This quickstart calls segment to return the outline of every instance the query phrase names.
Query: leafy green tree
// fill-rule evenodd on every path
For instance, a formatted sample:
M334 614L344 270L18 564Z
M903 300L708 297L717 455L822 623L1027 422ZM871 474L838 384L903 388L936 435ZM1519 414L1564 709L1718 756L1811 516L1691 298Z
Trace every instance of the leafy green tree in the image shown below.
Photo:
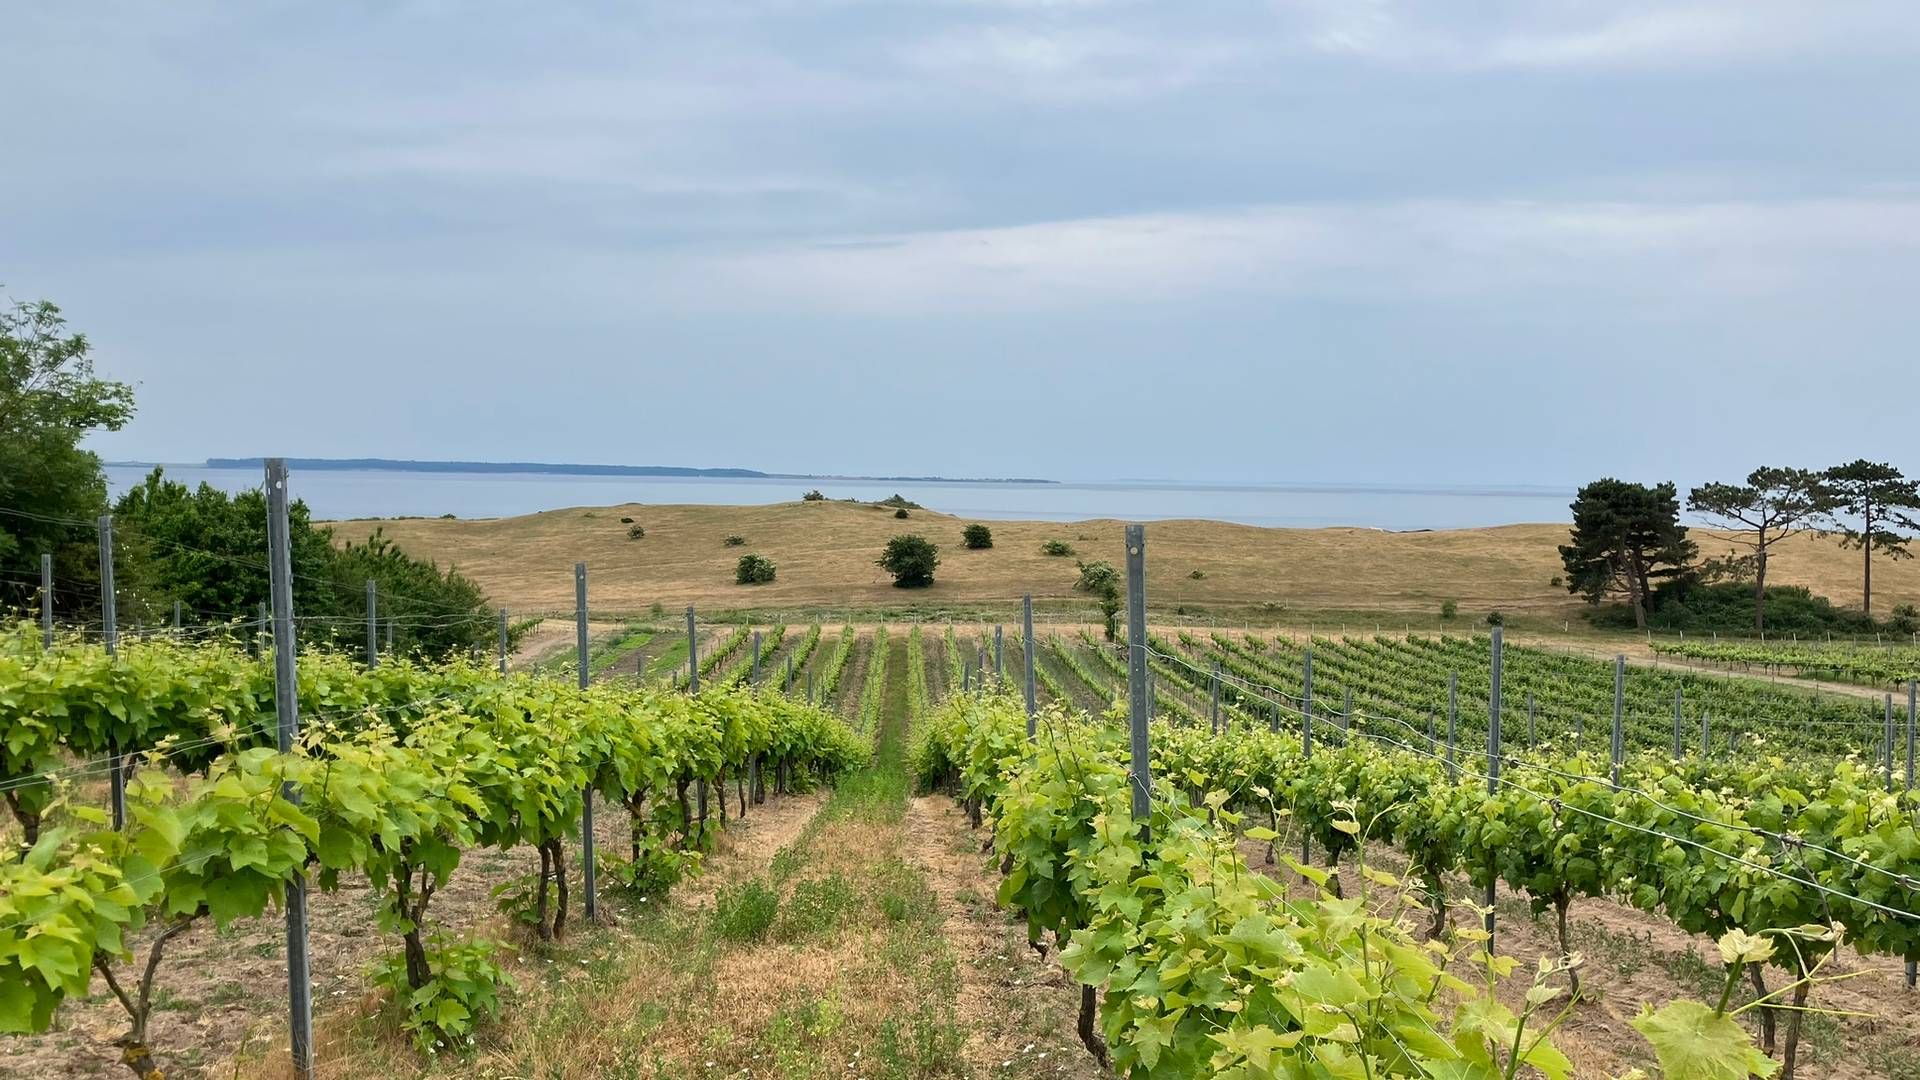
M260 488L232 494L203 483L197 489L165 478L163 469L155 468L143 482L123 493L113 506L120 551L117 578L133 617L149 620L178 600L196 622L251 618L260 604L269 602L266 501ZM326 532L312 528L306 504L295 500L289 508L295 613L304 616L335 613L342 608L329 572L334 558Z
M739 560L736 567L736 584L747 585L769 583L775 580L777 571L776 565L769 559L759 554L745 554Z
M1859 548L1863 554L1863 612L1871 613L1873 555L1876 550L1895 560L1911 557L1909 531L1920 530L1920 521L1913 512L1920 511L1920 481L1906 478L1896 467L1862 459L1830 469L1823 474L1837 513L1845 516L1839 527L1842 546Z
M139 617L161 617L176 599L201 622L249 618L270 595L266 561L266 502L260 488L231 495L204 483L195 490L166 478L157 468L142 483L123 494L114 507L123 571L121 594ZM364 543L335 544L332 530L312 525L307 507L297 499L289 508L294 600L305 641L332 641L350 649L364 649L365 583L375 580L381 619L394 619L396 648L437 657L494 646L496 618L483 591L466 576L405 554L377 529Z
M992 531L986 524L974 523L966 526L963 530L963 541L966 548L976 550L990 549L993 545Z
M35 602L42 553L54 554L56 581L69 587L76 598L97 594L97 544L91 530L72 522L90 522L107 508L106 482L98 456L79 445L90 432L120 430L134 413L133 392L129 385L95 377L86 336L69 331L57 305L43 301L17 302L0 312L0 505L10 512L0 515L0 607L25 607ZM62 604L75 614L96 607L93 602Z
M1679 521L1679 505L1676 487L1671 481L1652 486L1605 478L1582 487L1571 505L1574 521L1569 544L1560 546L1569 591L1596 605L1608 594L1624 594L1633 610L1637 627L1644 628L1653 580L1680 577L1697 554L1697 547Z
M1119 571L1105 560L1077 563L1081 574L1075 584L1075 588L1093 595L1102 614L1106 641L1117 642L1119 613L1121 609L1123 592L1122 577Z
M937 546L919 535L898 535L890 540L877 564L894 577L894 586L902 588L930 587L934 580L934 572L939 563Z
M1716 482L1693 488L1688 495L1687 509L1710 519L1718 526L1736 534L1734 542L1748 551L1734 562L1752 568L1755 631L1764 631L1767 564L1773 545L1791 536L1814 529L1833 507L1834 499L1821 475L1806 469L1763 466L1752 471L1743 484ZM1722 562L1723 569L1734 565Z

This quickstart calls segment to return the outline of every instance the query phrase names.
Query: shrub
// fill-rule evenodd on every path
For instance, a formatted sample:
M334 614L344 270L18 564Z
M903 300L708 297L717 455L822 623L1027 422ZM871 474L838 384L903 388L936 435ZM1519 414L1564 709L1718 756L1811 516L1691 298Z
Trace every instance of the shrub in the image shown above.
M1441 606L1440 615L1443 620L1450 620L1456 617L1458 608L1458 603L1454 599L1444 600Z
M974 523L966 526L963 530L963 543L966 548L974 550L990 549L993 545L992 534L990 528L984 524Z
M815 502L824 501L826 497L819 489L813 489L802 494L802 502Z
M1064 540L1050 539L1041 546L1043 554L1050 557L1071 557L1075 555L1075 549Z
M737 885L723 888L715 902L713 925L715 933L723 939L740 942L751 942L763 939L774 922L779 909L779 893L760 879L751 879Z
M1123 597L1122 589L1123 579L1119 571L1105 560L1097 560L1091 563L1079 562L1080 577L1073 587L1094 595L1102 614L1106 639L1110 642L1117 641L1118 619Z
M923 509L922 505L907 499L897 493L886 499L878 500L875 505L885 507L896 507L902 509Z
M1487 613L1486 618L1486 624L1491 627L1498 627L1504 625L1504 616L1500 611L1496 610Z
M775 580L777 567L771 560L758 554L742 555L736 566L736 583L742 585L751 585L769 583Z
M747 540L742 536L738 534L731 534L723 538L723 545L729 547L745 546Z
M909 512L906 508L903 507L896 509L893 516L897 519L906 519L910 516Z
M619 519L622 524L632 524L635 519L630 516L623 516Z
M1207 574L1204 570L1198 569L1193 569L1188 576L1191 580L1206 580Z
M645 537L645 531L644 527L638 524L632 524L627 531L627 536L629 540L636 540Z
M472 1044L472 1033L478 1024L498 1013L500 985L514 985L494 956L501 944L484 938L461 942L436 934L424 944L431 975L424 986L416 988L410 984L405 956L392 956L379 962L370 976L375 985L385 988L406 1012L402 1025L422 1052L430 1053Z
M919 535L899 535L890 540L876 564L893 576L895 587L914 588L930 586L933 582L935 569L939 563L936 546Z
M1561 576L1556 575L1551 578L1549 583L1551 588L1559 588L1563 586L1563 580Z
M1888 621L1888 629L1893 633L1910 635L1920 632L1920 609L1910 603L1895 606Z

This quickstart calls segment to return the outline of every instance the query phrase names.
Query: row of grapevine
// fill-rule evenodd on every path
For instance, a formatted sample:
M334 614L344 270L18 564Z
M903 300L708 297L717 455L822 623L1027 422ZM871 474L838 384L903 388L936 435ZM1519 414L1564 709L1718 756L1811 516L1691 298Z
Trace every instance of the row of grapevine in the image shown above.
M1875 686L1899 685L1920 679L1920 649L1907 647L1893 648L1835 645L1724 642L1695 640L1673 642L1653 642L1650 647L1658 654L1711 662L1751 670L1757 667L1770 672L1789 670L1804 676L1817 676Z
M1127 1077L1568 1077L1574 1066L1553 1045L1551 1031L1564 1009L1566 964L1544 965L1515 1011L1493 989L1514 963L1485 950L1485 932L1462 927L1422 946L1398 914L1417 886L1367 866L1358 897L1289 902L1276 880L1250 870L1236 847L1250 808L1262 815L1283 808L1324 815L1326 830L1352 840L1379 827L1375 806L1325 797L1349 776L1335 754L1323 764L1286 758L1289 789L1261 784L1250 775L1256 740L1213 739L1191 728L1156 727L1156 766L1184 782L1157 787L1149 821L1133 819L1124 731L1084 723L1055 708L1047 723L1057 737L1028 745L1021 708L1012 698L972 695L951 699L934 716L915 762L923 783L952 786L990 816L1005 874L998 898L1024 915L1036 946L1051 933L1066 968L1083 987L1082 1037ZM1647 1037L1669 1080L1700 1080L1769 1075L1775 1068L1731 1018L1724 999L1717 1009L1685 1000L1644 1008L1633 1025ZM1772 951L1770 934L1752 940L1727 934L1724 984L1731 988ZM1381 769L1407 819L1432 775ZM1298 873L1325 886L1324 872L1287 860ZM1229 766L1206 751L1248 748ZM1354 775L1355 786L1387 761L1379 758ZM1244 835L1272 840L1273 830L1254 824Z
M833 698L837 691L840 681L853 654L857 639L857 628L850 624L844 627L838 642L826 665L819 682L818 700L824 704Z
M543 869L521 913L544 939L564 935L568 914L565 842L578 833L588 791L628 811L634 858L621 875L640 889L668 883L712 835L685 796L696 781L716 786L760 761L791 786L820 782L859 763L867 747L839 720L780 695L716 687L694 698L663 687L612 681L583 691L566 680L499 673L464 661L435 667L394 661L371 671L340 657L310 653L299 663L302 739L290 754L273 748L272 666L229 648L156 642L126 643L116 656L96 645L62 642L49 650L25 627L0 637L0 781L26 842L0 857L0 1031L45 1031L63 1000L87 994L97 974L129 1014L123 1059L142 1076L153 1067L145 1030L159 982L133 973L131 935L151 923L160 925L145 971L160 971L167 940L203 920L223 928L281 903L290 882L304 875L326 890L358 877L371 887L383 929L400 937L400 953L376 975L404 1005L404 1023L424 1049L459 1043L499 1003L492 942L455 940L431 930L428 905L470 850L528 845L539 850ZM135 756L124 829L111 829L99 808L73 804L71 783L110 749Z
M889 645L887 627L883 624L874 629L862 691L854 721L856 730L871 736L878 732L886 691Z
M782 623L773 626L761 638L759 659L763 673L770 670L767 666L773 659L786 635L787 626ZM736 666L725 675L722 681L730 685L747 683L754 676L754 659L750 649L742 649Z
M1191 638L1181 646L1190 663L1185 679L1205 681L1205 666L1218 660L1227 674L1261 689L1252 696L1282 696L1295 704L1303 691L1305 649L1312 648L1316 715L1337 708L1351 692L1359 712L1396 717L1414 723L1448 715L1448 676L1457 677L1460 713L1481 718L1461 728L1464 745L1484 745L1490 647L1485 639L1433 638L1312 639L1305 647L1288 640L1215 635L1206 643ZM1856 754L1873 760L1887 749L1880 708L1855 699L1805 693L1753 681L1668 669L1628 666L1624 686L1624 724L1629 748L1672 747L1676 698L1682 710L1683 745L1691 745L1704 716L1719 750L1737 738L1744 747L1765 746L1828 758ZM1587 657L1507 645L1504 655L1503 730L1511 741L1605 747L1609 739L1614 693L1614 665ZM1228 685L1227 697L1236 698L1246 688Z

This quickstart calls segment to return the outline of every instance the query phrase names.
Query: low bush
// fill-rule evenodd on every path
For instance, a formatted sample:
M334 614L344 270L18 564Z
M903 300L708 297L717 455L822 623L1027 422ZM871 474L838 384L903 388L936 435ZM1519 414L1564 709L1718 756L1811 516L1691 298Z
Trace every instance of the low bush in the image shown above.
M632 524L627 531L627 536L629 540L635 540L644 538L645 534L645 528L638 524Z
M1075 555L1075 549L1064 540L1050 539L1042 544L1042 554L1051 557L1071 557Z
M1491 627L1498 627L1504 625L1504 616L1500 611L1496 610L1487 613L1485 620L1487 625Z
M813 489L802 494L802 502L815 502L824 501L826 497L819 489Z
M622 524L632 524L635 519L629 516L623 516L619 519Z
M752 585L769 583L775 580L777 567L770 559L758 554L742 555L736 566L736 583L742 585Z
M1202 580L1206 579L1208 575L1204 570L1198 569L1193 569L1188 576L1191 580Z
M1653 589L1648 610L1648 624L1652 629L1751 633L1754 622L1753 584L1737 582L1702 583L1684 580L1665 583ZM1816 596L1803 586L1768 586L1765 591L1765 623L1769 632L1813 634L1821 633L1870 634L1885 628L1883 624L1856 610L1838 608L1826 597ZM1630 605L1608 604L1588 614L1593 626L1612 629L1632 629L1636 625Z
M1450 599L1443 601L1440 610L1440 617L1444 620L1450 620L1456 617L1458 610L1458 603L1454 600Z
M964 546L969 549L976 550L990 549L993 545L992 533L989 527L983 524L976 523L965 526L962 534Z
M910 516L909 512L906 508L903 507L896 509L893 516L897 519L906 519Z
M410 983L404 954L384 959L372 970L372 983L389 991L393 1001L405 1010L402 1026L423 1053L472 1046L475 1027L499 1012L499 987L514 985L494 956L502 947L498 942L482 939L462 941L435 934L424 944L431 977L418 989Z
M730 534L723 538L723 546L731 547L744 546L747 540L742 536L738 534Z

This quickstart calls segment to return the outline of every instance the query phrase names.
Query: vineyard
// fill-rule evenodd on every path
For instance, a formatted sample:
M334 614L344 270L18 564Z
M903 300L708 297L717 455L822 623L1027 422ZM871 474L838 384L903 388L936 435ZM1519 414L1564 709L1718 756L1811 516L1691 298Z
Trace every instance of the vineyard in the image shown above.
M1623 746L1613 772L1613 666L1545 649L1504 648L1501 770L1487 754L1490 642L1483 638L1292 639L1173 631L1148 637L1154 798L1147 841L1130 829L1123 716L1128 652L1088 631L998 635L992 626L703 625L694 636L636 622L590 652L585 689L556 664L509 676L475 663L359 662L317 651L299 658L300 745L274 750L274 670L239 644L151 639L105 648L19 626L0 647L0 770L22 855L0 865L0 1020L10 1032L58 1031L68 1010L117 1008L128 1033L110 1052L142 1075L183 1050L153 1035L172 977L168 948L204 925L227 935L284 904L290 883L365 893L390 950L364 977L393 1003L381 1010L428 1057L484 1053L525 990L510 983L508 955L564 948L582 924L582 827L589 800L620 813L617 836L597 827L600 903L670 895L724 845L726 822L799 792L896 765L909 732L920 733L911 769L923 784L955 789L991 838L1000 899L1080 989L1060 1028L1127 1075L1585 1076L1556 1045L1556 1027L1584 1016L1581 906L1615 903L1723 943L1725 999L1695 987L1636 1004L1645 1062L1667 1077L1766 1075L1805 1061L1806 1020L1865 963L1920 959L1920 801L1888 769L1884 719L1858 701L1708 674L1629 667L1621 684ZM539 867L495 889L506 928L441 922L432 903L466 864L521 851ZM1487 959L1480 903L1495 895L1547 918L1541 968L1524 974ZM97 789L114 753L132 758L124 829L115 829ZM1041 727L1031 747L1016 687L1031 639ZM1673 754L1675 690L1690 737ZM1695 740L1698 715L1709 716L1706 753ZM943 1075L926 1062L896 1075Z

